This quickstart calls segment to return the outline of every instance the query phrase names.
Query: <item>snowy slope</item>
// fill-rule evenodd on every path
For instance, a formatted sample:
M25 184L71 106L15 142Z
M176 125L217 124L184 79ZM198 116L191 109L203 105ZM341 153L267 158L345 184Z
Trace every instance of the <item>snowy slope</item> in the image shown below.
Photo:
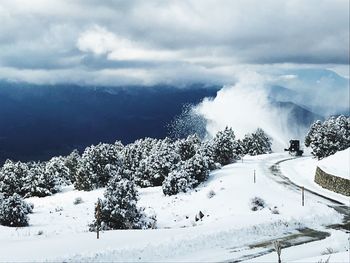
M341 222L342 217L332 209L316 200L310 200L304 208L300 203L300 195L287 191L285 187L273 181L266 175L268 166L289 156L285 154L273 154L256 157L245 157L244 161L229 165L211 173L209 180L191 192L165 198L160 187L141 189L139 205L152 208L158 219L158 230L123 230L107 231L101 234L101 239L97 240L94 233L87 232L87 224L92 221L94 202L103 195L103 189L90 192L76 191L69 187L63 192L50 197L27 199L35 205L34 214L30 215L30 226L25 228L0 227L0 261L97 261L102 262L113 261L214 261L231 259L237 254L232 254L232 248L243 247L252 242L268 240L272 237L281 237L287 233L292 233L301 227L318 228L322 226ZM267 204L266 208L255 212L250 210L250 199L256 196L263 198ZM194 217L201 210L205 216L201 221L195 222ZM73 204L75 197L82 197L83 203L77 205ZM279 214L272 213L270 209L276 206ZM212 190L216 194L209 199L208 194ZM253 178L255 169L257 181L254 185ZM342 237L341 242L346 243L346 239ZM307 256L319 256L317 254Z
M318 162L318 166L324 171L336 176L342 177L350 180L350 148L347 149L336 153L335 154L325 158Z

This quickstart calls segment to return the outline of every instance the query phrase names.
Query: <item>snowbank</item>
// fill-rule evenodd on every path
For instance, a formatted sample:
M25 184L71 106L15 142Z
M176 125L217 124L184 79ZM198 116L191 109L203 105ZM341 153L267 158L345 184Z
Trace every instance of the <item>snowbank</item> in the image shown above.
M347 149L336 153L335 154L325 158L318 162L318 166L325 172L326 172L335 176L341 177L350 180L350 148Z
M349 198L345 196L326 189L314 182L316 169L320 162L312 156L310 154L309 156L305 155L305 156L301 158L297 158L289 161L280 163L280 167L283 174L296 184L300 186L304 186L304 187L328 197L338 201L344 204L349 204Z

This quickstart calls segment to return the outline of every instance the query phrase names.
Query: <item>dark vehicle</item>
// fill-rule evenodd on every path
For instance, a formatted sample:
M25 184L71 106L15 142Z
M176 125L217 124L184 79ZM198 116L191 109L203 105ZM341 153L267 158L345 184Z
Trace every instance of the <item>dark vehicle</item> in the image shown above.
M289 151L289 154L297 156L302 156L303 152L304 151L300 149L300 141L298 140L290 140L290 145L288 149L284 149L285 151Z

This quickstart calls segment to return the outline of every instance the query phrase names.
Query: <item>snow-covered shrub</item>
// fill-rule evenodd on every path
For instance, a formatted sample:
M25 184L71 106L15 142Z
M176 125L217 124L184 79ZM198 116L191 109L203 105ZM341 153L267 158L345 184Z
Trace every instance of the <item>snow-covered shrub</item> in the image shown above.
M30 197L35 196L42 197L51 195L60 191L60 180L57 174L50 169L49 170L45 169L48 167L43 163L37 162L28 163L29 171L25 180L23 188L25 198L26 197Z
M96 210L95 213L95 220L90 227L90 231L96 229L99 220L101 224L101 228L106 230L111 229L139 229L151 227L154 223L150 224L151 218L148 222L144 213L144 208L137 208L138 193L133 182L126 178L123 178L119 175L113 177L108 184L104 195L104 199L100 201L100 211L99 218Z
M272 214L279 214L280 213L277 206L273 206L275 207L269 208Z
M28 177L29 169L27 164L20 162L14 162L10 160L6 160L6 161L3 166L0 170L0 192L5 196L11 196L16 193L22 195L24 195L23 186L24 186L25 178Z
M133 173L137 170L141 161L142 160L146 158L155 146L159 140L150 138L144 138L146 139L141 139L137 140L133 143L126 145L123 149L122 153L123 165L123 169L129 171Z
M258 128L255 132L250 134L246 134L244 138L241 142L242 147L242 151L244 154L248 154L252 156L257 155L270 153L272 152L271 148L272 142L271 144L271 139L262 129Z
M86 148L80 160L79 167L75 180L74 185L76 189L81 190L90 190L106 186L111 177L111 167L121 167L122 164L120 148L113 144L103 144L101 143L95 146L93 145Z
M74 205L77 205L83 203L83 199L80 197L76 197L73 202Z
M46 173L48 177L55 178L55 181L56 179L58 185L67 185L71 184L69 168L65 165L65 158L61 156L57 157L54 157L45 163L45 173Z
M217 165L215 162L214 157L213 146L213 142L212 140L208 140L203 142L202 142L198 149L197 150L196 154L198 154L202 156L205 160L207 164L207 166L210 171L220 168L220 164Z
M235 140L235 136L233 131L232 128L230 128L226 127L225 130L221 131L218 132L213 140L213 154L215 162L217 162L223 165L226 165L233 162L234 160L238 158L238 156L236 152L236 149L238 145L236 141Z
M6 226L14 227L18 227L27 226L29 222L28 212L29 214L32 210L32 207L25 202L20 195L19 195L15 193L15 194L4 199L0 202L0 224Z
M170 172L174 170L177 164L180 160L180 156L176 151L174 143L168 138L163 139L165 140L160 140L155 143L152 148L148 153L140 162L134 174L134 179L136 184L142 187L155 186L161 186L164 180Z
M169 173L169 174L165 179L162 184L162 188L164 195L174 195L180 192L186 192L193 188L196 183L197 183L189 174L186 170L181 168L179 168Z
M195 155L184 163L184 168L189 176L191 177L194 183L194 186L196 186L202 182L204 182L208 178L210 170L210 164L207 159L205 155L201 155L200 153L196 153Z
M216 194L216 192L215 191L211 189L208 193L207 196L209 199L213 198Z
M255 211L260 210L264 208L265 208L266 205L264 200L262 198L258 197L255 197L250 200L250 207L252 211Z
M350 117L346 117L341 114L338 118L331 117L322 123L321 121L317 121L312 124L305 138L305 144L307 147L311 147L313 155L319 159L329 156L339 151L344 150L350 147Z
M176 141L176 149L182 161L185 161L189 159L195 155L198 148L199 148L201 141L199 137L195 134L194 135L190 135L185 139L183 139Z
M63 211L63 207L62 206L58 206L56 207L55 208L55 212L57 213L58 212L62 212Z

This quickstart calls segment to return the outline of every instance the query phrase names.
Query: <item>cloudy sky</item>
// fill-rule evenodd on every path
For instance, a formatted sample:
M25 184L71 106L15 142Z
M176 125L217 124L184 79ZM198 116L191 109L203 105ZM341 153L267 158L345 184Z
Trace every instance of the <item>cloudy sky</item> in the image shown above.
M178 83L199 82L228 83L234 81L238 72L247 69L271 71L281 68L332 68L344 75L348 73L349 57L349 0L343 0L229 0L148 1L118 0L0 0L0 79L41 83L73 83L113 85L128 84Z

